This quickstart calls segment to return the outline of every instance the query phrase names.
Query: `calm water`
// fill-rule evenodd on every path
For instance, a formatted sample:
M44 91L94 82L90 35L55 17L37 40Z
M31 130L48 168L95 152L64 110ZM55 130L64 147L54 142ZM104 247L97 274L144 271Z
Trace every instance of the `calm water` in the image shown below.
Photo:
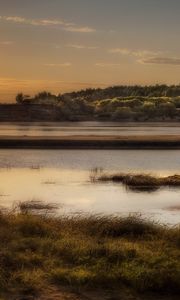
M119 184L107 183L91 183L89 176L92 169L98 167L110 172L139 172L155 174L163 176L170 174L180 173L180 150L165 151L137 150L71 150L0 150L0 205L9 207L15 202L35 199L61 204L60 213L88 212L93 213L102 213L109 214L116 213L120 214L139 213L162 222L175 224L180 222L180 189L172 189L164 188L152 193L127 191L124 187Z
M0 136L61 136L84 135L119 135L123 136L128 135L180 135L180 125L177 123L168 123L164 124L160 123L155 124L151 123L144 123L138 125L133 123L126 123L96 122L65 122L61 123L34 123L34 125L24 124L26 123L14 124L0 124Z

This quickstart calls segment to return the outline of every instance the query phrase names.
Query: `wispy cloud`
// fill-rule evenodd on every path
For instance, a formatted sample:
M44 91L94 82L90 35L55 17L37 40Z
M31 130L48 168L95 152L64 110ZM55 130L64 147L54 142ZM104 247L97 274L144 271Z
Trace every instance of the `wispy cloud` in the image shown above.
M18 23L25 23L26 21L26 19L21 17L15 16L0 16L0 20L10 21Z
M78 50L85 49L94 50L99 48L96 46L90 46L78 44L70 44L65 47L68 47L73 48Z
M17 23L21 24L25 24L35 26L43 26L50 27L57 26L61 28L63 30L71 32L87 33L91 33L96 31L97 30L93 28L88 26L78 26L77 24L63 20L55 19L30 19L22 17L16 16L0 16L0 20L3 21Z
M66 22L62 20L56 20L42 19L44 20L39 20L38 23L40 25L48 26L55 25L60 25L69 26L73 26L76 24L72 23Z
M158 51L144 50L134 50L123 48L115 48L113 49L108 50L109 53L114 53L114 54L118 53L122 55L126 55L132 57L134 57L137 62L143 64L148 64L167 65L180 65L180 58L170 57L166 57L162 54L167 52Z
M175 65L180 66L180 58L168 57L152 57L150 58L144 58L138 61L139 62L143 64L150 64L171 65Z
M132 52L132 56L133 55L137 57L147 57L161 55L162 53L161 51L157 51L143 50L140 50Z
M114 54L118 54L127 55L131 54L131 51L129 49L123 48L111 48L113 49L109 49L108 52Z
M163 52L158 51L142 50L135 50L124 48L111 48L113 49L109 49L108 52L113 54L117 54L133 56L138 57L144 57L160 55Z
M121 64L115 63L110 63L102 62L98 62L100 63L96 63L95 66L100 67L117 67L121 66Z
M4 46L8 46L13 44L13 41L0 41L0 45Z
M44 66L49 67L69 67L73 65L69 62L65 62L65 63L56 64L52 63L43 64Z
M70 23L63 20L49 19L29 19L21 17L15 16L0 16L0 20L2 20L10 22L25 24L27 24L35 26L46 26L59 25L68 26L72 26L76 25L74 23Z
M66 31L73 32L87 33L91 33L97 31L93 28L89 27L83 27L71 26L67 26L65 29Z

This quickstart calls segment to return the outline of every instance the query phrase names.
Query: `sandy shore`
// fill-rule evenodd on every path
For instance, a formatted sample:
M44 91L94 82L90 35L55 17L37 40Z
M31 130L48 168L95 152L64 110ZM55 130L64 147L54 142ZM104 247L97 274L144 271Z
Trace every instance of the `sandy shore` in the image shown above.
M26 136L19 137L13 136L0 136L0 148L19 149L23 148L32 149L180 149L180 136L161 135L161 136L114 136L81 136L68 136L52 137L42 136L44 137Z

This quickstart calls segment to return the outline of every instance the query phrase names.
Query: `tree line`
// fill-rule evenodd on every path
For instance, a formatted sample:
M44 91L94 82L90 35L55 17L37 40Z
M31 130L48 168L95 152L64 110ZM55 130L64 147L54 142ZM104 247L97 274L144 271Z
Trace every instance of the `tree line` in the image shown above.
M120 86L110 87L103 89L88 89L74 92L55 95L49 92L41 92L32 97L19 93L16 97L16 102L19 104L28 104L51 105L56 106L60 120L78 120L82 118L89 120L92 119L118 121L124 120L135 121L146 121L180 120L180 85L174 85L170 86L164 85L156 85L154 86Z

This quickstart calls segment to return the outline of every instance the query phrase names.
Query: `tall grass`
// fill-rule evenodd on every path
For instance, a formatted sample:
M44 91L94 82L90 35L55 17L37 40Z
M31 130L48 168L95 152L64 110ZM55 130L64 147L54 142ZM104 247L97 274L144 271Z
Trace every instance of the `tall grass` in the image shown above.
M26 204L26 208L21 204L17 211L0 213L0 239L1 243L0 254L0 292L11 294L19 293L29 295L39 294L44 287L53 284L59 286L65 285L70 288L75 287L107 288L114 289L120 286L130 288L134 291L179 294L180 290L180 227L169 228L146 220L137 216L122 217L93 215L93 216L82 215L57 217L50 215L32 213L32 205Z
M100 172L96 172L92 173L92 171L90 175L90 180L93 182L97 182L99 181L106 182L110 181L118 183L121 183L127 187L131 189L135 189L139 190L143 189L148 191L149 190L155 190L161 187L180 187L180 175L175 175L164 177L160 177L154 176L147 174L138 174L122 173L108 174Z

